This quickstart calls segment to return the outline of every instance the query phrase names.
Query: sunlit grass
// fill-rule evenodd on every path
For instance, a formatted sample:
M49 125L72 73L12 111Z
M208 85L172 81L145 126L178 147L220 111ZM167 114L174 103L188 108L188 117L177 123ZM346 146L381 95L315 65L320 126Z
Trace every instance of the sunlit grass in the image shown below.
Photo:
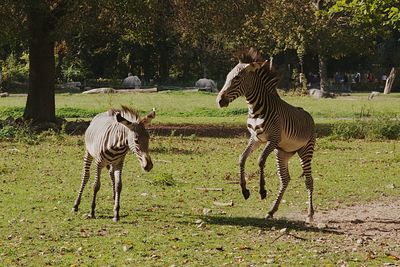
M43 136L36 145L10 141L0 143L0 266L82 265L87 266L169 266L173 265L210 266L263 265L269 263L286 266L334 265L341 260L357 266L360 259L364 260L368 249L377 253L375 258L366 259L365 265L374 266L395 261L386 257L385 248L376 243L350 252L341 246L347 240L347 236L334 234L300 222L284 220L284 215L294 210L300 210L306 218L307 197L303 179L296 179L300 172L300 166L296 156L290 161L291 181L275 220L266 223L263 219L275 196L279 185L273 157L268 158L266 169L268 196L266 201L260 201L258 194L257 160L259 150L250 157L247 164L248 184L252 196L246 201L242 198L238 182L238 156L247 144L246 138L222 139L218 138L178 137L151 137L151 152L155 168L149 173L144 173L133 155L127 156L123 174L123 187L121 205L121 222L112 223L112 196L110 182L104 169L102 176L102 185L97 202L97 219L87 220L84 215L89 211L92 192L90 184L85 190L79 212L75 214L71 210L81 179L83 148L82 136L75 137L49 134ZM313 165L315 184L315 204L317 213L335 207L339 202L345 205L365 202L378 199L383 196L400 196L398 173L400 169L399 142L334 141L318 138ZM288 228L292 234L303 239L281 236L281 228ZM214 201L233 202L233 206L214 206ZM202 191L199 187L223 188L223 191ZM330 242L316 242L322 238ZM395 187L387 186L394 183Z
M218 109L215 102L216 94L208 93L184 92L161 92L155 93L109 94L90 95L74 94L56 94L56 112L58 116L66 118L83 118L90 119L92 115L120 105L126 105L134 107L142 113L145 113L156 107L158 119L153 122L159 124L172 123L176 124L187 123L217 124L226 122L229 124L244 124L247 113L247 108L244 98L240 98L230 104L228 108ZM350 96L331 99L314 99L309 97L289 96L284 96L283 99L295 106L302 107L312 114L317 123L326 123L339 120L357 118L361 116L378 116L383 114L394 116L399 115L400 93L394 93L387 95L382 94L370 101L367 94L355 93ZM26 96L19 95L0 99L0 118L5 118L12 115L21 117L26 101Z

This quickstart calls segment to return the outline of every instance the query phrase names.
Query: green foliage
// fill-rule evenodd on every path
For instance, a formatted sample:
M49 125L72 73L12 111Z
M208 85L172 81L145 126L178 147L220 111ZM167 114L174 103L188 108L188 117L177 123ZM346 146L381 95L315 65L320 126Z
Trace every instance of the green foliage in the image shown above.
M41 139L39 135L35 134L27 125L4 125L0 130L0 141L8 141L19 142L24 143L30 145L38 144L40 140Z
M0 107L0 111L1 115L2 118L6 118L10 117L13 118L17 118L22 117L24 110L24 108L22 107L13 107L9 106L11 107Z
M346 121L337 122L333 126L332 135L333 138L337 138L345 140L350 139L366 139L370 140L395 139L393 140L400 139L400 119L393 116L387 115L375 116L377 117L356 119L350 122Z
M57 117L68 118L93 118L96 114L97 116L98 112L81 108L63 107L65 108L56 108L56 113Z
M399 4L397 0L368 0L364 1L354 0L355 1L338 0L330 9L330 13L333 14L344 12L347 14L351 14L354 23L367 24L371 26L378 27L389 25L395 29L400 29L400 21Z
M10 86L11 82L25 82L28 80L29 68L29 55L25 52L18 58L13 52L3 61L5 62L0 62L1 69L2 75L2 81L5 87Z
M80 59L76 58L71 60L71 62L68 62L62 65L62 75L66 82L74 81L84 81L90 72L83 62Z
M108 87L117 88L122 86L123 79L113 79L103 78L99 78L97 79L87 79L86 81L86 85L90 87Z
M151 184L155 186L176 186L177 183L173 176L173 174L168 172L163 172L154 176L151 181Z

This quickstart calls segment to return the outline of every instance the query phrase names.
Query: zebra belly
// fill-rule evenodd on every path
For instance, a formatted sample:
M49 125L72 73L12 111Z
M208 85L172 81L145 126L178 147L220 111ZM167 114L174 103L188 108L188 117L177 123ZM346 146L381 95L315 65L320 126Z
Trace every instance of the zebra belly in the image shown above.
M308 143L303 141L297 140L293 140L287 139L282 141L278 144L278 146L279 148L287 152L293 152L297 151L301 148L305 146Z
M111 164L113 165L118 163L122 160L123 161L126 154L127 154L128 149L129 148L125 147L124 148L101 150L102 151L96 153L96 151L92 149L88 148L87 147L89 154L91 154L92 155L96 162L98 162L99 166L104 167L107 165Z

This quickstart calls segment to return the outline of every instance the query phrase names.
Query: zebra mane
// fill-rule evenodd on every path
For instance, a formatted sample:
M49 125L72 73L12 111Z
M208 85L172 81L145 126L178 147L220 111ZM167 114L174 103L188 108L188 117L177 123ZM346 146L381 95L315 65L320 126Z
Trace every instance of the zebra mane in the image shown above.
M123 117L132 122L138 122L140 121L140 117L137 111L133 109L123 105L122 104L120 109L112 108L107 111L107 114L110 116L114 116L118 113L120 113L122 117Z
M257 48L252 47L249 49L242 49L236 52L235 55L236 56L240 63L246 63L259 62L264 61L263 58Z
M270 93L277 94L277 86L281 78L281 76L277 71L270 69L269 65L267 62L263 63L256 62L249 64L247 67L240 71L239 75L245 74L247 72L254 72L260 77L262 77L262 80L265 85L268 85L267 88Z

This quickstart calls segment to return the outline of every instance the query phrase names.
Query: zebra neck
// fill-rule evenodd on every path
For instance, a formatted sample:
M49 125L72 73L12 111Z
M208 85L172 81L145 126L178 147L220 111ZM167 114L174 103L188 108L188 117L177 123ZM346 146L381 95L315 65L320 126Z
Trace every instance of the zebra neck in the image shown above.
M278 102L282 101L281 100L278 94L271 94L263 90L263 94L257 94L250 96L252 97L248 96L247 95L246 100L248 107L248 113L249 117L254 118L255 118L269 114L274 111L274 107L276 108Z

